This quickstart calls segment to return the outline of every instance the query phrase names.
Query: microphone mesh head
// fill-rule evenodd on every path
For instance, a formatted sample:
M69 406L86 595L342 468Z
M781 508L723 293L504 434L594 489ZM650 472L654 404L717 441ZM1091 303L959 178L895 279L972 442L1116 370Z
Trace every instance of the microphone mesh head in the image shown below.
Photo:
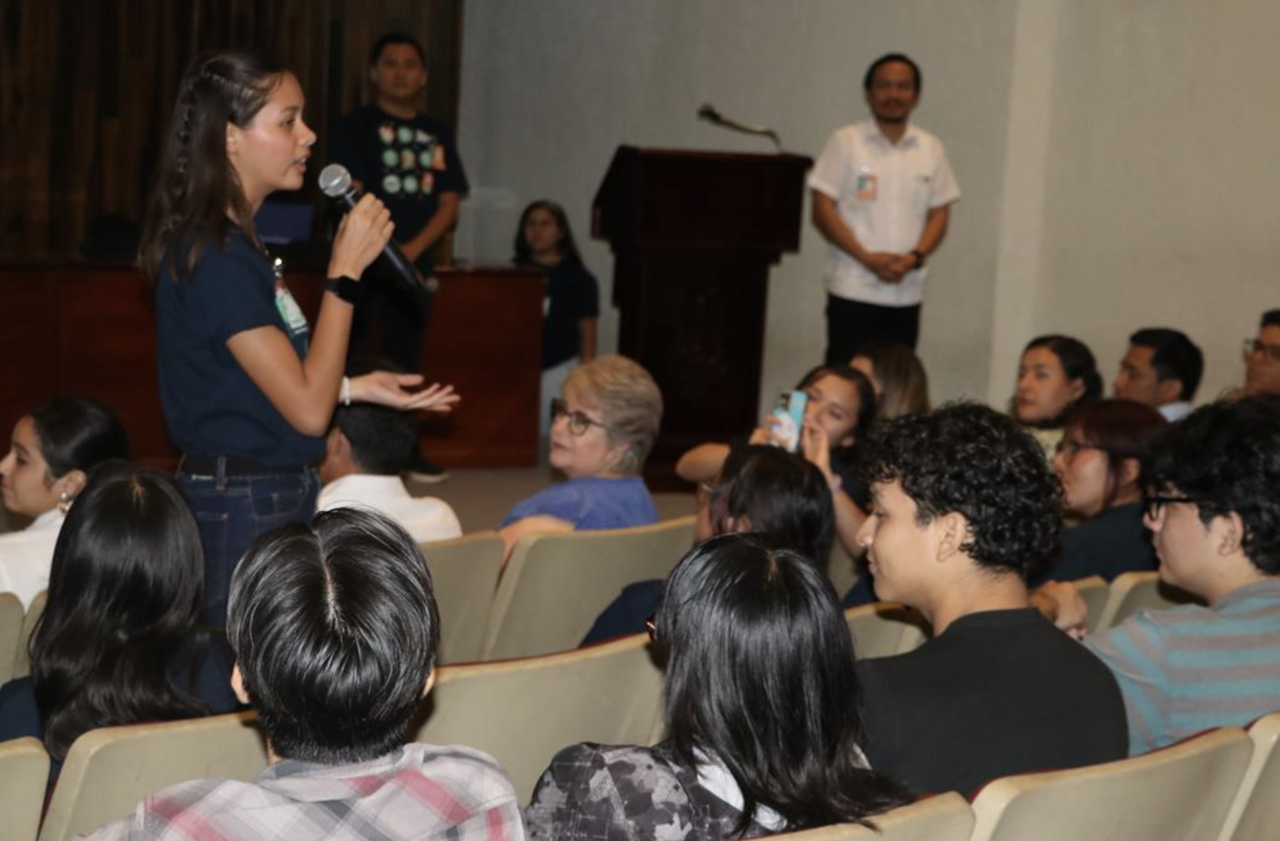
M320 173L318 177L318 183L321 190L328 196L334 198L342 196L351 189L351 177L349 171L339 163L333 163L326 166Z

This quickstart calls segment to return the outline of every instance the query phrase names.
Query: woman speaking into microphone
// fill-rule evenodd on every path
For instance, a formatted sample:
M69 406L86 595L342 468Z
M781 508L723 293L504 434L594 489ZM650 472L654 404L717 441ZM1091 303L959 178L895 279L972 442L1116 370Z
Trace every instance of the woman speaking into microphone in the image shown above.
M353 305L362 296L361 275L388 242L393 228L388 211L375 197L366 194L342 220L334 240L322 302L314 328L309 326L254 230L253 218L268 194L301 188L316 135L303 119L305 98L295 75L253 54L225 52L198 57L183 77L157 182L145 220L140 253L141 267L156 285L160 393L169 433L184 454L176 477L199 522L205 555L207 618L216 627L224 624L230 573L255 536L285 524L309 520L314 512L319 481L314 467L324 452L324 437L337 402L367 401L406 410L448 411L458 399L447 385L418 390L422 377L381 372L348 379L343 376Z

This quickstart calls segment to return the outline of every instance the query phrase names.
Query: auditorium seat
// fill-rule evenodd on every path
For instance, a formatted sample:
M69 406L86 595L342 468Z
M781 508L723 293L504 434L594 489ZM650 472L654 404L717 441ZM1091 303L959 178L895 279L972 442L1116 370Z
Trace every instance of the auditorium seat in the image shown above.
M526 535L518 541L493 599L483 659L494 660L540 655L574 648L580 643L598 615L619 595L625 585L642 580L662 579L692 546L695 517L690 516L628 529Z
M504 543L496 532L486 531L447 540L421 544L419 548L425 557L432 576L434 590L441 617L441 636L438 662L442 664L481 660L489 616L504 552Z
M775 841L968 841L974 822L974 813L961 795L949 792L911 803L872 818L876 831L856 824L840 824L809 830L770 836Z
M1102 632L1121 623L1130 616L1142 609L1157 610L1197 601L1191 594L1161 582L1157 572L1124 572L1111 582L1106 602L1101 610L1096 624L1090 623L1090 632Z
M47 599L47 591L40 591L32 600L23 619L20 638L14 661L12 677L16 678L28 676L30 669L28 643L38 620L43 613Z
M1082 839L1124 839L1128 841L1200 841L1217 838L1254 749L1251 741L1241 728L1228 726L1138 757L1076 769L1010 776L986 784L972 801L977 823L971 841L1010 841L1028 839L1039 841L1078 841Z
M1100 618L1109 595L1109 586L1106 580L1097 574L1070 582L1076 589L1085 604L1087 611L1087 627L1090 632L1097 631L1096 624Z
M36 841L49 769L49 758L40 742L36 738L26 737L0 743L0 810L5 826L2 836L11 841Z
M19 648L25 641L22 631L24 616L24 611L21 601L14 593L0 593L0 685L14 677L14 670Z
M890 656L914 650L927 639L929 627L926 619L916 611L904 605L891 602L875 602L845 610L845 618L853 640L855 655L858 659L865 659Z
M69 750L53 794L38 841L64 841L131 814L139 801L151 794L181 782L209 778L252 780L268 765L264 739L257 727L255 713L235 713L225 715L171 722L139 724L93 730L79 737Z
M640 634L565 653L507 661L442 667L438 670L436 686L423 704L424 719L411 729L412 740L440 745L460 744L478 748L496 757L509 773L521 802L528 802L537 779L559 749L582 740L611 744L649 744L661 714L661 671L650 658L647 635Z
M1255 747L1252 758L1230 811L1218 841L1273 841L1280 833L1280 752L1276 748L1280 733L1280 711L1259 719L1247 730Z

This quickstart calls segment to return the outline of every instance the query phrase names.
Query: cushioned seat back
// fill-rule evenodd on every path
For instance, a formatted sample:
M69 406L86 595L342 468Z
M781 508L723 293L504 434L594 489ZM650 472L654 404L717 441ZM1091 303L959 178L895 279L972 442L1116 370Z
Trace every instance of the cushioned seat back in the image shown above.
M256 726L256 716L251 713L237 713L190 720L122 726L93 730L79 737L68 752L39 837L41 841L69 841L78 833L88 833L100 825L131 815L139 801L149 795L180 782L209 778L252 780L267 766L265 741Z
M1101 632L1121 623L1140 609L1157 610L1197 601L1194 596L1160 581L1157 572L1126 572L1118 576L1111 582L1107 600L1100 613L1096 628L1091 626L1090 630Z
M1069 582L1074 586L1084 602L1087 610L1087 627L1090 632L1096 631L1098 622L1101 618L1102 613L1109 595L1109 586L1105 579L1096 575Z
M865 659L889 656L912 650L920 645L927 638L928 622L917 612L903 605L890 602L877 602L845 610L845 616L853 641L855 654L858 659Z
M1082 839L1124 839L1128 841L1200 841L1217 838L1253 751L1252 743L1240 727L1223 728L1139 757L1077 769L1006 777L986 785L972 802L977 821L972 841L1008 841L1028 839L1039 841L1078 841Z
M22 632L24 617L24 610L20 600L14 593L0 593L0 685L14 677L14 669L18 654L18 649L25 641Z
M32 600L23 619L21 631L13 667L13 678L24 677L30 673L30 665L28 644L37 622L43 613L47 599L47 591L40 591Z
M598 615L632 582L663 578L692 546L694 517L690 516L647 526L616 530L527 535L519 540L499 585L490 615L484 659L492 660L539 655L571 649L579 645Z
M481 659L488 620L504 552L503 542L496 532L486 531L449 540L421 544L420 548L431 572L442 624L439 663L471 662Z
M424 703L425 719L412 730L414 741L440 745L460 744L478 748L496 757L509 773L522 803L528 802L537 778L561 748L584 740L609 744L647 744L661 713L661 672L650 658L647 635L641 634L578 650L536 658L440 668L435 688Z
M881 841L968 841L974 822L973 812L962 796L952 791L909 804L872 818L876 830L854 824L841 824L793 833L771 836L774 841Z
M31 736L0 743L0 813L3 817L3 830L0 835L9 841L36 841L49 769L49 758L40 742Z
M1276 749L1280 734L1280 711L1261 718L1250 727L1248 732L1254 745L1254 752L1221 834L1220 841L1272 841L1280 835L1280 752Z

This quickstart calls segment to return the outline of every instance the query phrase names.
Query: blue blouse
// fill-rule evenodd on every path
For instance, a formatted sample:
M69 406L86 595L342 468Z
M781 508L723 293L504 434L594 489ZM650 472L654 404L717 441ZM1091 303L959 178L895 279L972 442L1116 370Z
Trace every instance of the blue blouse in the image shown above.
M501 523L502 528L526 517L542 515L554 517L572 523L576 530L604 530L652 524L658 521L657 509L642 478L635 476L620 478L583 477L552 485L516 505Z

